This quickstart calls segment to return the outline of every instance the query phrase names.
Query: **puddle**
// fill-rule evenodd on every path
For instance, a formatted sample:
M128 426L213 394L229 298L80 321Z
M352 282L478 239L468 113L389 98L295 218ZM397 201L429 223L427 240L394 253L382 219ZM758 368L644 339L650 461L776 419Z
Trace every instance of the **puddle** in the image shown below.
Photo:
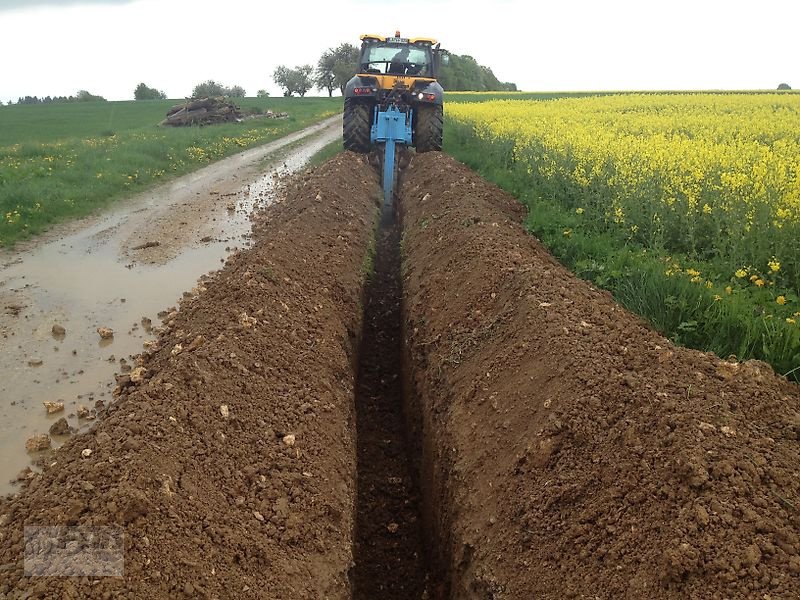
M169 219L171 207L159 207L158 193L119 207L86 228L12 257L0 267L0 460L0 494L18 489L9 482L36 457L25 452L25 441L35 433L47 433L53 422L65 416L73 428L88 428L91 423L75 416L79 404L93 409L96 401L110 402L115 373L120 372L120 358L131 362L131 356L142 352L144 342L154 337L141 324L144 317L159 325L158 312L176 304L184 291L191 290L202 275L219 268L232 249L249 246L250 212L273 201L276 178L302 168L315 153L341 135L336 121L311 129L301 143L296 133L274 149L260 177L251 177L246 185L236 184L223 201L212 205L213 218L205 224L203 242L195 239L198 231L190 231L192 241L161 265L132 261L121 249L130 230L148 226L149 221ZM165 186L163 194L187 187L185 194L198 195L191 185L205 185L202 174L194 173ZM228 174L213 164L215 181L236 179L242 166L233 160ZM64 401L65 411L48 416L42 403L47 401ZM113 339L102 340L96 330L104 326L114 330ZM53 325L63 326L66 335L54 335ZM250 151L251 161L265 158ZM64 440L53 438L54 447Z

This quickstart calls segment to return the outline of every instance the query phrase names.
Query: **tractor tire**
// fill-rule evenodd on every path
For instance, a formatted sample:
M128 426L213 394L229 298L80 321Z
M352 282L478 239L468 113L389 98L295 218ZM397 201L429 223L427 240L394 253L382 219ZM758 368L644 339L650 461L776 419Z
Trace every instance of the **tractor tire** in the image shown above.
M416 109L415 142L416 149L419 153L431 151L441 151L443 138L443 108L441 105L421 106Z
M368 153L371 148L370 138L372 122L372 106L362 102L357 102L352 99L346 99L345 102L343 118L343 143L345 150L361 153Z

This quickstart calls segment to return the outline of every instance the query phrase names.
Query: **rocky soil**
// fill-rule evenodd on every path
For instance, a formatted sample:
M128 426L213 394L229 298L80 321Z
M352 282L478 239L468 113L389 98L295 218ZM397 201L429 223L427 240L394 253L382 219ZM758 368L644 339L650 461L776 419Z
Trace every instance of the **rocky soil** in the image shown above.
M676 347L612 301L609 295L572 276L521 228L521 206L512 198L443 154L417 155L406 173L402 192L405 330L412 394L410 405L418 407L422 434L422 481L443 583L452 599L671 598L800 598L800 388L781 379L765 363L732 364L711 355Z
M166 318L163 334L128 374L118 376L117 398L90 432L73 437L53 454L43 474L33 476L19 495L0 504L0 597L69 598L349 598L353 539L356 459L353 402L364 276L362 266L372 243L376 220L377 176L361 157L345 153L290 184L282 201L268 209L254 229L254 248L234 255L220 272L202 285ZM24 578L23 526L117 526L124 535L124 577Z
M800 390L757 361L739 364L674 346L603 292L569 274L521 225L525 211L515 200L442 153L416 155L402 177L399 226L378 226L378 178L365 157L345 153L288 183L282 199L262 213L253 230L253 248L234 254L221 271L202 281L165 319L157 340L118 377L113 403L100 403L90 432L74 435L57 451L43 451L44 473L25 472L20 494L0 501L0 598L236 598L305 599L397 598L427 600L680 598L773 600L800 598ZM73 577L26 577L25 568L60 574L72 562L67 555L54 560L46 538L29 544L25 562L25 526L80 526L59 533L66 552L88 542L81 536L92 527L100 550L84 561L95 573ZM53 426L69 427L60 407L53 405Z

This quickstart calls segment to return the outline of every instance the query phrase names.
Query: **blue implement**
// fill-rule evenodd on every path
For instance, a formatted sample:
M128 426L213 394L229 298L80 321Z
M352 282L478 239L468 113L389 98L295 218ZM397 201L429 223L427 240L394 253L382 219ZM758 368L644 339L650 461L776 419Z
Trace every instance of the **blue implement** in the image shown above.
M371 141L372 145L383 144L383 178L384 206L391 206L393 198L395 185L395 165L397 154L395 144L410 145L412 140L412 112L401 112L395 105L391 105L384 111L376 111L375 119L371 131Z

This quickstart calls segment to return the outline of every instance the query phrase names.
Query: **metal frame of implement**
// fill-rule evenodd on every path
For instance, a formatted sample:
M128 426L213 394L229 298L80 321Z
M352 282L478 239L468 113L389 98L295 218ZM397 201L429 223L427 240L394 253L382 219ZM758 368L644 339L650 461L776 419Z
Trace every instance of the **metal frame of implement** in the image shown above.
M384 144L383 159L383 178L384 206L391 206L393 202L395 179L396 144L410 145L412 141L412 112L401 112L395 105L391 105L384 111L376 111L375 121L371 130L371 141L372 145Z

